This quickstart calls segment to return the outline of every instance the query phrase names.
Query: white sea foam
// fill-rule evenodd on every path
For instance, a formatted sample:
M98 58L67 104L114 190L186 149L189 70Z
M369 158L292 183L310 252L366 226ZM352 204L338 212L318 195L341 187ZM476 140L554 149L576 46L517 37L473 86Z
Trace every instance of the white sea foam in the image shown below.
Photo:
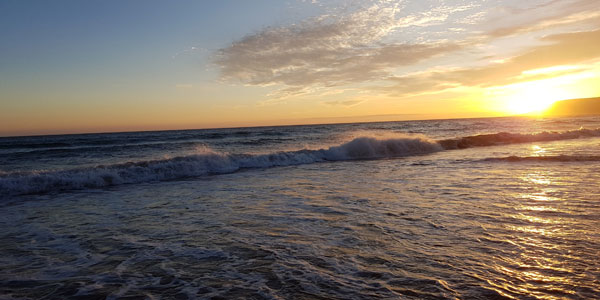
M370 159L405 156L429 153L442 150L441 146L434 141L419 137L403 137L387 139L378 139L370 137L360 137L343 144L325 149L289 151L257 155L234 155L216 152L204 147L196 154L165 159L126 163L77 169L34 172L20 172L3 174L0 178L0 194L9 196L22 194L41 193L53 191L93 188L132 183L160 181L214 174L231 173L244 168L264 168L314 163L318 162L363 159Z
M93 188L132 183L153 182L208 175L230 173L247 168L265 168L315 163L319 162L398 157L431 153L446 150L520 143L571 139L600 136L600 129L581 129L563 132L545 132L530 134L496 133L435 141L422 136L411 136L377 137L367 136L357 137L343 144L315 150L307 149L292 151L285 151L263 154L232 154L216 152L206 147L199 148L197 153L191 155L153 160L132 162L75 169L26 172L0 173L0 196L6 196L78 189Z

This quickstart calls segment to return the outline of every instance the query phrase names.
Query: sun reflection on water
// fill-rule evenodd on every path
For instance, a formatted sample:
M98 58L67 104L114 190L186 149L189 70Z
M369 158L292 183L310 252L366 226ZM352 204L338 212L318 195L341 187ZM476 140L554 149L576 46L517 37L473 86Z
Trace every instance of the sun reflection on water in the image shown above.
M519 178L525 183L524 186L529 190L535 190L532 192L524 193L520 195L520 198L533 200L534 201L557 201L564 200L558 197L552 195L557 192L556 185L556 180L554 177L554 175L542 170L537 170L537 171L529 173Z
M523 214L519 214L514 216L517 218L523 220L528 221L531 223L553 224L560 223L560 221L558 220L551 220L547 218L537 217L539 216L532 216Z
M557 211L558 209L554 207L550 206L538 206L526 205L522 205L515 208L516 210L527 211L536 211L540 212Z
M551 179L547 174L542 172L543 171L540 171L536 172L530 173L520 178L523 180L527 182L529 182L540 185L548 185L552 183Z
M542 148L542 147L537 145L533 145L531 148L532 152L532 156L544 156L546 152L546 149Z
M561 217L563 212L561 207L566 199L560 195L561 179L558 173L536 168L516 177L521 181L519 192L513 195L523 203L513 208L513 212L510 217L515 222L504 226L510 231L506 239L511 239L513 243L519 245L519 251L508 254L501 259L503 263L495 267L497 271L516 279L505 283L496 281L493 285L509 291L518 291L535 297L542 295L548 299L561 299L574 292L562 289L556 293L556 297L544 295L539 291L539 284L552 286L572 284L573 271L564 261L564 255L568 255L568 250L564 248L564 239L569 237L569 219ZM532 147L532 155L544 155L545 150L537 145Z

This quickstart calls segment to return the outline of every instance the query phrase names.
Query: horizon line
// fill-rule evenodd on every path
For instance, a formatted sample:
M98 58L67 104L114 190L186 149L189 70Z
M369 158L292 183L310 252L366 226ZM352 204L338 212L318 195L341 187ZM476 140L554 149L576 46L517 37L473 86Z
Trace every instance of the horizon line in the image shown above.
M131 133L154 132L183 131L206 130L233 129L254 128L277 127L308 126L331 125L357 124L376 123L399 122L422 121L450 120L471 119L486 119L499 118L522 117L537 117L530 115L522 114L520 115L486 116L460 117L437 117L418 119L381 120L361 121L337 122L309 123L287 124L258 125L238 126L224 126L189 128L165 129L131 130L99 131L88 131L64 133L32 134L18 135L4 135L0 134L0 138L40 137L49 136L81 135L94 134L108 134ZM386 114L382 115L368 115L351 117L313 118L307 118L303 120L318 119L333 119L356 118L403 116L419 116L417 115L426 116L426 114Z

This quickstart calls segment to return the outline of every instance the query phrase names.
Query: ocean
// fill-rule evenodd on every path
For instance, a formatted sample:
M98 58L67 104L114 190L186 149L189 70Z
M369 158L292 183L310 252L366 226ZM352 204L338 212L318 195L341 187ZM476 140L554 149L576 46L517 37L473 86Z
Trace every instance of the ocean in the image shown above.
M0 299L492 299L600 299L600 117L556 118L493 118L142 132L0 138Z

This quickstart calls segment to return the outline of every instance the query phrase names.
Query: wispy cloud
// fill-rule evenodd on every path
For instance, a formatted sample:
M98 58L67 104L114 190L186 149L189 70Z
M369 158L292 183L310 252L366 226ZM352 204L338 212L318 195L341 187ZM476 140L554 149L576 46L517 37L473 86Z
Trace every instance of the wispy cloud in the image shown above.
M425 15L400 18L398 14L400 9L397 4L378 3L366 9L342 16L333 16L327 15L285 27L267 28L257 33L245 37L218 51L215 61L221 70L221 79L253 85L280 85L285 87L279 91L278 96L300 93L315 87L334 87L349 84L379 80L391 75L390 70L402 66L414 64L431 57L459 49L461 45L454 43L440 43L420 44L383 42L384 38L399 28L411 25L419 26L447 18L447 15L457 10L444 7Z
M558 14L548 16L542 19L519 25L503 27L490 31L487 35L492 38L497 38L533 32L539 31L556 27L584 23L593 23L600 24L600 11L594 10L589 11L575 11L577 12L562 11Z
M536 80L556 76L558 72L565 74L572 72L580 72L582 68L574 66L592 60L600 59L600 53L593 47L600 39L600 30L549 35L540 40L550 43L532 48L522 54L506 60L500 63L496 63L480 67L452 69L444 71L437 70L410 75L393 77L389 78L393 85L378 88L396 96L424 93L458 87L487 87L511 84L526 80ZM544 70L544 72L536 72L536 70Z
M594 8L597 0L585 0L563 1L551 0L523 4L517 7L504 6L504 1L490 1L498 4L485 6L479 2L456 5L439 5L450 1L443 1L422 11L407 11L406 2L388 1L372 1L370 5L344 14L340 13L325 14L289 26L269 27L234 41L228 46L217 51L214 56L214 61L221 71L220 80L258 86L274 86L267 102L310 93L323 94L323 90L343 89L350 86L377 86L370 90L396 96L434 92L457 87L487 87L544 77L546 74L526 74L528 70L548 68L559 65L577 64L600 56L591 45L595 45L600 38L598 31L584 31L583 27L572 27L579 24L596 24L600 19L600 13ZM495 40L535 32L540 32L557 27L583 30L537 38L542 44L525 49L515 48L514 57L470 68L461 60L446 61L447 65L432 71L412 73L423 62L422 71L430 67L429 60L451 54L464 53L471 64L485 56L473 54ZM508 26L498 26L513 16L518 20ZM329 105L344 105L351 103L341 100L325 103ZM561 72L577 72L575 68L562 70ZM536 18L527 18L527 14L535 14Z
M365 100L361 100L356 99L352 100L339 100L325 101L322 103L329 106L333 106L352 107L358 105L364 102L365 102Z

